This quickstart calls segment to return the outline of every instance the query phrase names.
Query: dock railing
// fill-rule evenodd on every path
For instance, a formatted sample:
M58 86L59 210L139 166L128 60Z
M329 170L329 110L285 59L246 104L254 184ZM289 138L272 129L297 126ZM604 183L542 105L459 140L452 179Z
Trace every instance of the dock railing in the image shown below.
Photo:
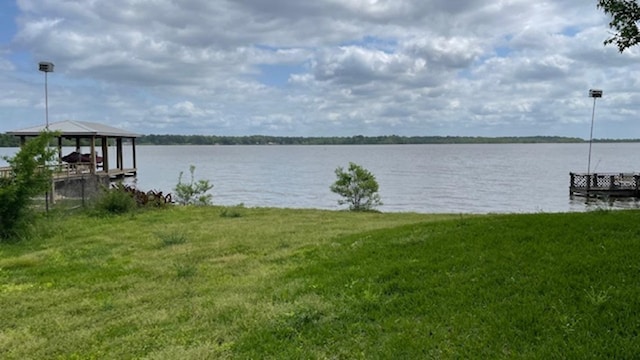
M570 195L587 196L609 196L636 197L640 197L640 174L634 173L570 173Z
M90 173L91 163L77 163L73 164L63 163L56 164L48 165L48 167L52 172L54 179L68 178L81 175ZM0 167L0 178L9 178L13 176L13 169L10 167Z
M63 163L48 165L48 169L52 170L53 180L55 181L84 176L89 174L93 175L108 176L112 178L120 178L124 177L135 176L137 172L137 168L117 169L112 169L108 171L92 171L92 164L89 162L81 162L69 164L70 163ZM0 167L0 178L10 178L14 176L13 171L11 167L5 166L7 167Z

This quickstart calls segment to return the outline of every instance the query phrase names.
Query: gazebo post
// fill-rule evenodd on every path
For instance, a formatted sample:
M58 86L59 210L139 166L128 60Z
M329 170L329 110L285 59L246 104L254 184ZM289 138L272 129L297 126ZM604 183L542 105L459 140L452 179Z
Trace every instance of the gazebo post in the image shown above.
M58 164L61 164L62 160L62 136L59 136L58 139Z
M103 171L108 173L110 168L109 164L108 149L108 137L104 136L102 138L101 136L102 154L102 165Z
M124 168L123 163L123 145L122 138L118 137L116 140L116 144L117 148L116 153L116 163L117 163L116 167L121 170L125 169Z
M136 149L136 138L131 138L132 144L132 149L133 163L133 167L137 173L137 168Z
M96 137L92 135L91 139L90 150L90 155L91 165L90 170L91 174L95 174L96 172L96 159L95 155L96 145Z

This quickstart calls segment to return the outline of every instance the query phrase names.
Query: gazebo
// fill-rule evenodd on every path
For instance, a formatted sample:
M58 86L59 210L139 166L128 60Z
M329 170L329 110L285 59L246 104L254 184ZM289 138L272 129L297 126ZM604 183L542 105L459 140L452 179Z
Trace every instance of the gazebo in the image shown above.
M132 133L113 127L97 123L81 121L73 121L69 120L49 124L48 129L44 125L6 132L8 134L20 137L22 145L30 137L34 137L47 130L59 133L58 140L58 156L59 162L66 170L56 176L60 178L65 172L69 177L82 173L87 173L115 178L119 178L127 176L136 176L137 170L135 139L141 135ZM123 147L126 139L131 145L132 161L129 168L125 166ZM75 151L65 156L62 154L63 139L75 140ZM115 144L116 150L115 159L109 159L109 144ZM83 141L90 148L89 152L83 154L81 150ZM101 149L101 154L98 154L97 149Z
M8 134L20 137L21 145L25 143L29 137L36 137L46 130L58 133L58 162L53 173L52 186L52 191L48 193L48 199L53 203L58 198L80 198L84 199L100 192L103 187L108 186L112 180L137 175L135 140L140 135L102 124L80 121L63 121L49 124L48 128L44 126L39 126L6 132ZM124 151L124 143L130 144L132 158L129 167L125 166ZM75 145L75 151L63 156L63 145L71 146L69 140ZM115 145L115 159L110 158L109 145ZM89 147L89 153L82 153L82 146ZM101 154L97 153L100 148Z

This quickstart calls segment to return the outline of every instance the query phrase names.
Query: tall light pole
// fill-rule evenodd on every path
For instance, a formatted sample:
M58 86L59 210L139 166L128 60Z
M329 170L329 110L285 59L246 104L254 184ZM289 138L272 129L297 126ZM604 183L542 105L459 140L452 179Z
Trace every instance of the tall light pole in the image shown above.
M47 132L49 130L48 107L48 73L54 71L54 64L50 62L41 61L43 62L39 62L39 71L44 72L45 76L45 85L44 83L45 91L45 112L46 126L45 128ZM45 194L45 199L46 211L49 212L49 201L50 203L49 194L48 190ZM51 201L53 201L53 195L52 197ZM51 191L51 196L53 193ZM53 183L52 186L53 189Z
M54 71L54 64L50 62L46 62L42 61L44 62L39 62L39 71L40 71L44 72L45 76L45 108L46 126L46 130L50 129L49 128L48 109L48 83L47 74Z
M591 156L592 148L593 136L593 132L595 113L596 100L597 98L601 98L603 94L603 91L598 89L590 89L589 92L589 96L593 98L593 102L592 115L590 133L589 145L588 164L587 175L591 174L590 173Z

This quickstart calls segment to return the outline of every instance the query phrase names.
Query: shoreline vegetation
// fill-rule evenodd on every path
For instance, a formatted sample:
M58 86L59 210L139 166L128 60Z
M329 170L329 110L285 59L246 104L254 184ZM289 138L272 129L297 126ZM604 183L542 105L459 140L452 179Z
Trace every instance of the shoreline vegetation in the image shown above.
M404 145L427 144L505 144L564 143L584 143L589 141L576 137L548 136L521 136L499 137L467 136L401 136L395 135L373 136L365 136L361 135L342 137L269 136L265 135L233 136L201 135L162 135L153 134L149 135L143 135L136 140L137 145ZM7 134L0 134L0 147L19 147L19 137ZM594 139L593 142L610 143L640 142L640 139ZM75 145L69 139L62 144L68 146Z
M598 210L584 213L477 215L357 212L208 206L176 206L116 216L94 216L84 212L48 213L34 225L33 236L14 243L0 243L0 359L82 359L115 358L182 359L464 358L471 359L527 358L636 358L640 351L640 276L640 234L637 227L640 211Z

